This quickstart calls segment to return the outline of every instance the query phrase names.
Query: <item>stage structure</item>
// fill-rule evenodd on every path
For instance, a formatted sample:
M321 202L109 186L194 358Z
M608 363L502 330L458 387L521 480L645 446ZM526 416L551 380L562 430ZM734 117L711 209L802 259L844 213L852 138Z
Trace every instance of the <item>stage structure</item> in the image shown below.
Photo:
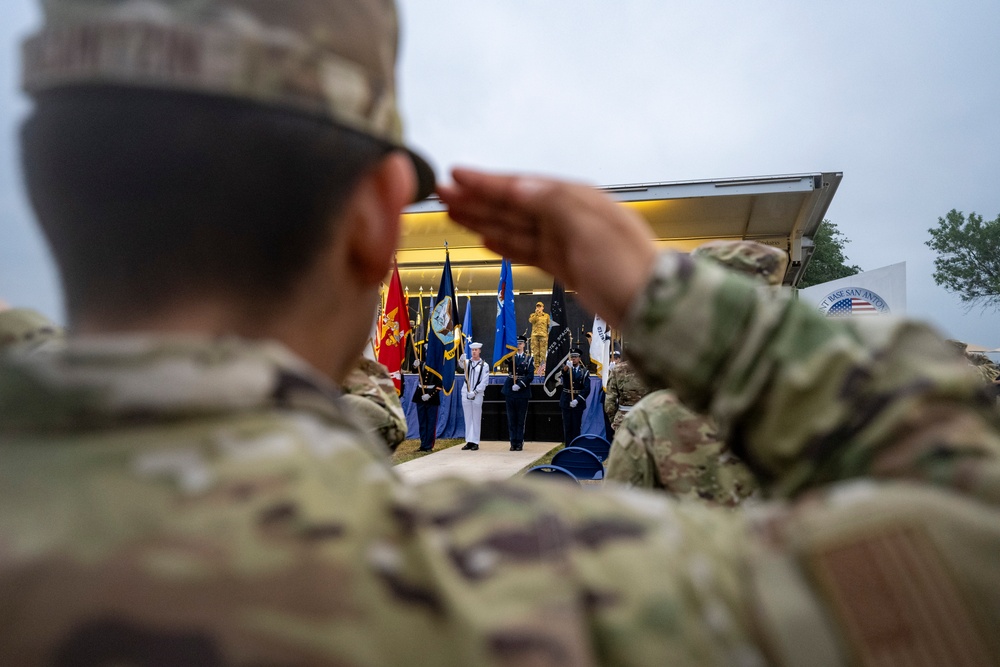
M609 186L599 188L649 221L659 247L688 252L710 239L753 240L786 250L791 259L782 284L793 287L800 280L814 251L813 240L842 178L841 172L819 172L790 175ZM471 303L473 330L484 351L493 349L501 258L479 245L477 237L450 221L440 200L432 198L409 207L403 215L402 236L397 258L402 283L410 295L411 320L415 322L417 297L422 291L424 308L440 282L445 259L444 244L448 244L453 279L462 314ZM516 326L519 333L527 333L529 315L540 300L549 312L553 277L533 267L514 264L512 268L515 297ZM537 384L531 386L533 399L529 410L526 436L529 440L558 441L562 436L558 400L547 397ZM490 384L484 404L482 439L501 440L507 438L504 404L497 384ZM564 314L575 341L590 358L585 333L590 330L594 314L587 312L567 293ZM438 437L462 437L464 431L459 407L453 411L443 405L438 424ZM603 414L596 400L585 423L589 432L603 434ZM415 437L415 417L409 415L411 426L409 437ZM597 399L601 389L595 387L591 395ZM502 383L502 376L495 376L491 382ZM404 407L411 407L404 398Z
M750 239L788 251L791 260L783 284L795 285L803 274L813 251L812 240L842 179L841 172L817 172L802 174L608 186L599 188L626 206L640 213L649 223L660 247L688 251L711 239ZM401 245L397 255L402 282L412 297L422 286L425 293L438 285L444 261L443 244L448 241L456 290L459 295L495 294L501 258L479 245L476 236L452 222L439 199L431 198L408 208L403 216ZM513 274L516 293L548 294L551 290L552 277L533 267L513 265Z

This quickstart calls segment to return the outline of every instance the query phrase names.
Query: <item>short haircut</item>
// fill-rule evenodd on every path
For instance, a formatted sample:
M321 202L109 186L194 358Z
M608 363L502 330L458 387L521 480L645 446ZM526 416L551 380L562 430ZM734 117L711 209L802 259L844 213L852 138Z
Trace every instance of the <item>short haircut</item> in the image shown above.
M312 264L333 233L332 224L359 178L391 149L374 139L309 116L232 99L112 87L65 88L37 95L34 112L22 127L22 159L29 195L60 270L70 320L84 313L115 317L141 317L183 299L209 292L222 294L255 311L277 303Z

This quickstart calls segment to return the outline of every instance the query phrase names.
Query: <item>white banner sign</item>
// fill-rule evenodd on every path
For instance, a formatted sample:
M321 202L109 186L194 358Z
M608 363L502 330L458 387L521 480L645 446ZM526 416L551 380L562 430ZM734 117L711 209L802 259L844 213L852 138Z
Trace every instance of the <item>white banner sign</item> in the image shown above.
M814 304L821 313L831 317L882 315L886 314L901 315L906 311L906 281L905 262L891 265L802 289L798 291L799 299L806 303Z

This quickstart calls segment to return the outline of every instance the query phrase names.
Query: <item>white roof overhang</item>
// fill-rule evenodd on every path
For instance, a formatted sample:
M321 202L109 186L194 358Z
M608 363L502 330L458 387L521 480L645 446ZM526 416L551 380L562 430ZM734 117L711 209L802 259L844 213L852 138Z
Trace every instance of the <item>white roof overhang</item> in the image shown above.
M813 240L842 178L841 172L816 172L788 175L637 184L601 187L608 195L640 213L649 222L659 246L687 252L708 240L725 239L753 240L783 249L790 254L790 262L783 283L794 286L801 278L813 253ZM500 257L479 245L478 237L450 220L442 203L434 197L409 207L403 215L401 243L397 255L402 281L412 294L421 289L436 293L444 260L443 244L448 243L456 290L461 293L491 293L496 290ZM551 291L552 277L533 267L514 265L514 284L517 292L546 292Z

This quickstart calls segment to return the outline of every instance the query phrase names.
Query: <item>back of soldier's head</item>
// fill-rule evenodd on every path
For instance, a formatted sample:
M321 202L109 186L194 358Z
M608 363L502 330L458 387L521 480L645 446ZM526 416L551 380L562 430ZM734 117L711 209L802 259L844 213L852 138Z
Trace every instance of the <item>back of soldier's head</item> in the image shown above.
M37 104L22 132L24 169L31 198L59 265L70 316L84 310L154 309L187 296L215 292L263 305L277 298L305 271L332 233L331 225L359 177L390 151L402 148L401 127L396 107L394 77L397 31L394 5L380 0L304 0L264 3L254 0L46 0L44 28L24 43L24 85ZM423 196L433 187L433 176L425 163L414 156Z

